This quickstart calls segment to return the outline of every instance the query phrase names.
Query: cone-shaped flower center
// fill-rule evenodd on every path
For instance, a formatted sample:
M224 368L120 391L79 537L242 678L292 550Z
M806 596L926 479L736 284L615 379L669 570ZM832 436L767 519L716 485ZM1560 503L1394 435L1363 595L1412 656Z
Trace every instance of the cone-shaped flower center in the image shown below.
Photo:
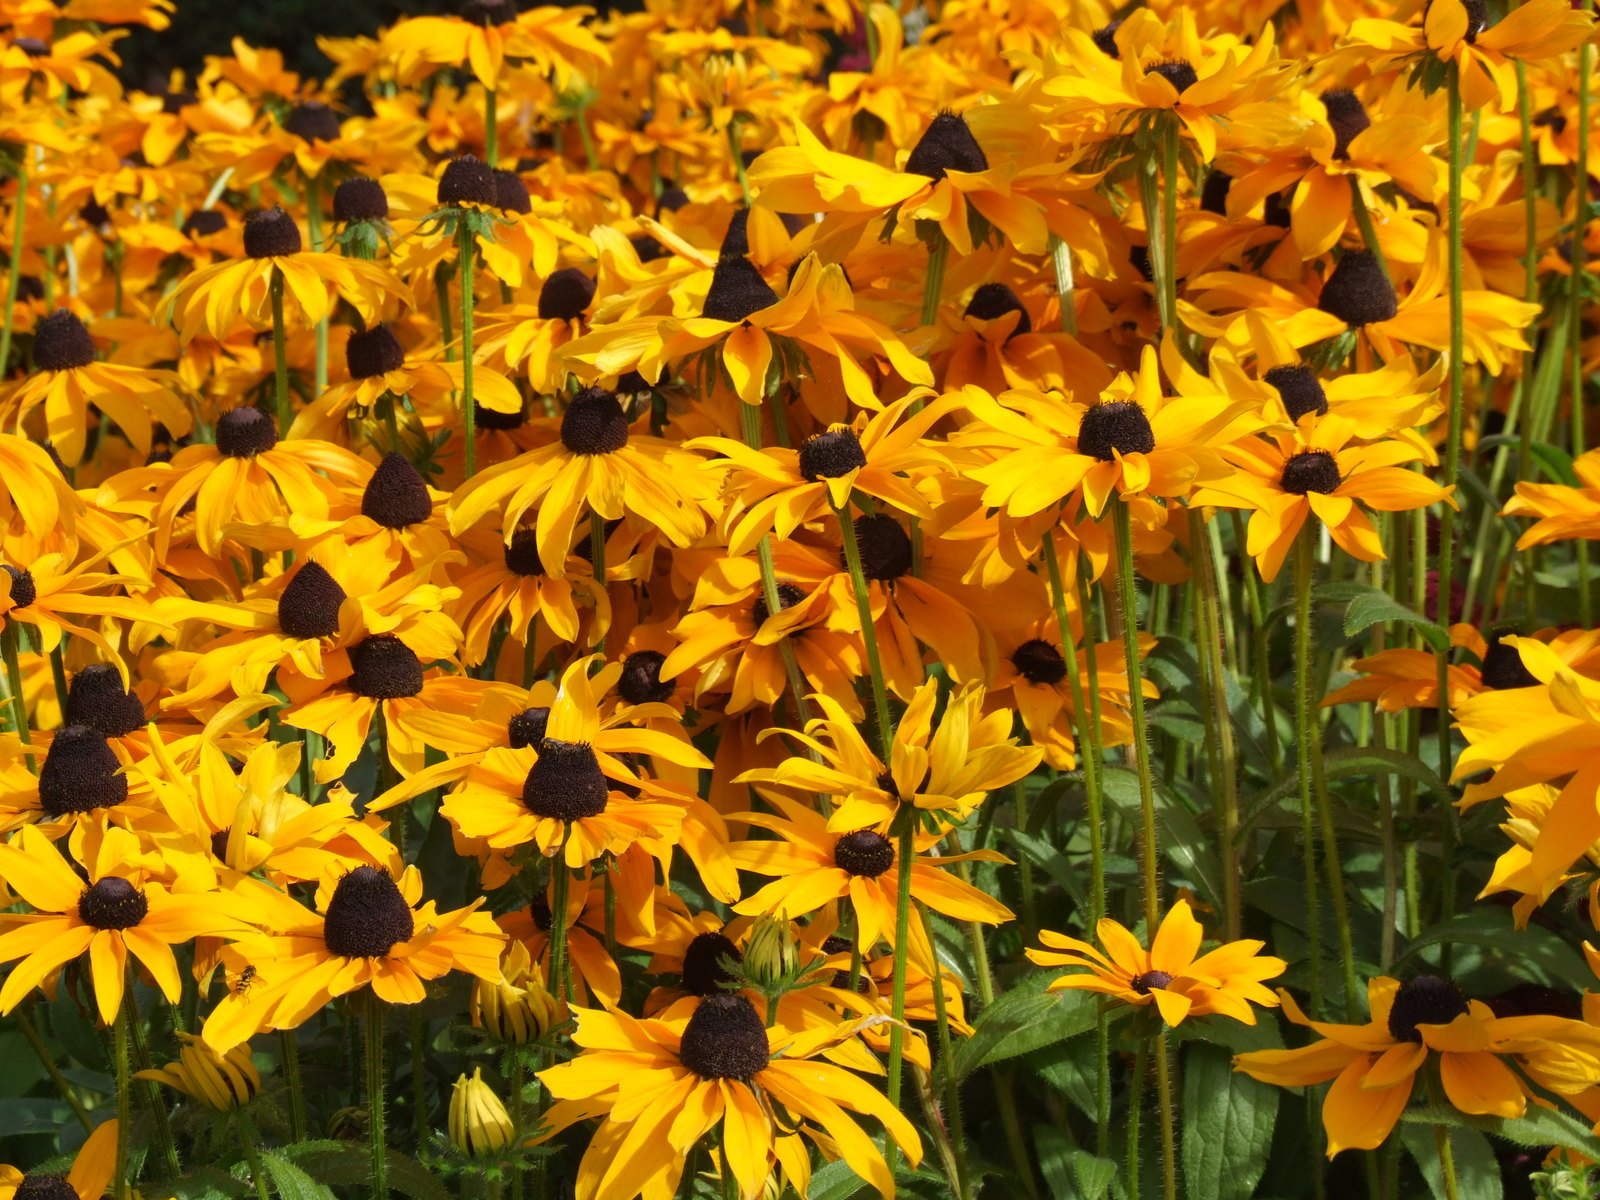
M525 807L536 816L563 821L573 821L600 815L606 810L610 788L591 745L545 738L538 745L538 758L525 779L522 798Z
M515 172L503 169L495 169L494 174L496 189L496 206L503 211L520 214L532 213L531 198L525 183Z
M268 209L252 213L245 220L243 237L246 254L253 258L290 256L301 252L303 245L300 231L294 220L279 205Z
M1148 995L1151 991L1165 989L1171 982L1173 977L1168 972L1153 970L1134 977L1130 980L1130 987L1136 992L1142 995Z
M780 610L794 606L806 598L806 593L799 587L791 583L779 582L776 589L778 595ZM752 605L752 617L757 630L771 615L765 594L761 592Z
M277 427L272 417L259 408L248 405L225 412L218 420L215 431L215 443L219 451L226 456L238 458L251 458L274 448L278 441Z
M38 783L41 809L50 817L89 812L122 804L128 798L128 784L119 760L109 745L105 734L85 724L68 725L57 733L40 768Z
M859 515L853 523L861 559L863 574L867 579L883 582L891 582L911 572L914 565L914 548L910 537L893 517L885 513ZM844 565L844 556L841 550L841 565Z
M1314 413L1319 416L1326 415L1329 409L1326 393L1314 370L1304 365L1293 364L1273 367L1263 375L1263 380L1277 390L1291 420L1296 422L1307 413Z
M623 664L623 669L616 686L619 695L629 704L665 702L673 696L676 687L671 681L662 681L660 672L665 662L665 656L655 650L640 650L629 654Z
M316 562L306 562L283 589L278 602L278 622L281 631L291 637L306 639L334 636L338 631L340 607L347 597L345 592L326 569Z
M705 996L683 1030L679 1054L680 1062L703 1079L731 1079L747 1082L767 1067L770 1060L769 1044L765 1025L751 1003L742 996L730 992Z
M872 830L860 830L841 836L835 844L834 857L836 866L854 877L877 878L889 870L895 862L895 847L885 836Z
M552 273L545 281L541 288L538 301L538 317L547 320L576 320L583 316L590 304L596 291L596 282L577 267L567 267Z
M84 367L94 362L96 354L94 344L89 331L77 315L66 309L60 309L38 321L35 327L34 362L40 371L54 372Z
M423 688L423 668L415 653L400 639L391 635L381 635L368 638L354 646L348 651L352 669L348 684L358 695L381 700L393 700L417 695Z
M544 739L550 713L549 708L535 706L524 710L511 718L508 723L508 736L510 748L516 749L539 746Z
M11 604L14 609L21 609L31 606L37 599L37 586L31 571L25 568L19 568L6 564L0 564L0 569L4 569L11 577Z
M313 100L297 105L285 120L283 126L286 131L307 141L333 142L340 136L340 120L338 114L325 103Z
M1056 647L1041 639L1036 638L1023 643L1011 654L1011 661L1019 673L1029 682L1044 685L1054 685L1066 677L1067 667L1062 654Z
M723 994L725 984L733 982L735 977L721 963L725 958L742 963L742 955L733 942L721 932L705 932L696 936L689 944L684 953L680 982L685 991L702 997Z
M404 455L391 451L380 463L364 490L361 509L363 514L380 525L392 529L401 529L428 521L432 511L432 503L426 484L414 465Z
M1342 160L1348 159L1350 144L1357 135L1371 126L1371 119L1359 97L1349 89L1334 89L1322 93L1321 98L1326 110L1329 124L1335 136L1334 158Z
M628 419L615 393L596 387L591 387L577 393L569 403L563 417L560 432L562 442L570 452L580 455L599 455L613 453L626 446L629 438Z
M1151 453L1155 447L1154 435L1148 418L1140 406L1132 401L1111 401L1092 406L1083 417L1078 442L1080 452L1103 461L1113 461L1116 454Z
M987 170L990 164L963 117L947 110L936 116L911 151L904 166L905 173L922 175L936 180L943 179L949 170L972 173Z
M1116 43L1115 37L1123 22L1120 18L1095 31L1091 36L1096 47L1109 57L1115 60L1120 60L1120 50Z
M1402 984L1394 996L1388 1019L1389 1033L1396 1041L1418 1043L1422 1040L1417 1028L1421 1024L1444 1025L1470 1011L1468 1001L1456 985L1451 980L1431 975L1422 975Z
M73 677L69 690L65 716L66 726L87 725L107 738L124 736L146 724L143 702L125 688L121 674L113 665L96 663L85 667Z
M1497 631L1492 635L1481 665L1482 682L1491 689L1502 690L1538 686L1540 682L1526 667L1517 648L1500 640L1509 631Z
M379 324L370 329L351 334L346 344L346 362L351 379L360 380L379 377L404 366L404 351L397 338L387 325Z
M1284 491L1299 495L1305 495L1311 493L1332 494L1340 486L1340 476L1337 462L1332 454L1323 450L1313 450L1294 455L1286 461L1280 482Z
M64 1176L50 1174L28 1173L17 1186L14 1193L14 1200L80 1200L76 1190Z
M1394 288L1374 256L1368 251L1345 251L1324 283L1318 305L1321 310L1341 319L1349 326L1357 327L1392 319L1397 314L1398 304Z
M975 291L965 310L965 316L983 320L992 320L1013 312L1020 314L1020 318L1010 337L1031 332L1031 320L1025 308L1013 290L1004 283L990 282L982 285Z
M798 464L800 472L807 481L816 482L824 478L841 478L867 465L865 452L856 434L851 429L834 429L815 435L802 444L798 453Z
M85 888L80 895L78 907L79 917L86 924L98 930L124 930L139 925L148 913L148 902L143 893L127 880L119 877L107 877Z
M437 199L441 205L461 205L470 203L488 207L495 207L498 192L493 170L485 163L471 154L458 157L450 162L441 176L438 186Z
M336 222L376 221L386 219L389 214L389 205L385 189L377 180L362 176L355 176L341 182L334 193L333 202L333 215Z
M1153 64L1145 69L1146 75L1155 74L1167 80L1180 95L1199 81L1195 67L1181 58Z
M324 938L329 951L335 955L352 958L383 957L395 946L410 939L415 931L414 915L395 882L386 872L370 866L359 866L340 879L328 904L324 919Z
M778 297L749 259L742 256L728 256L718 258L701 314L708 318L732 322L742 322L751 315L776 303Z

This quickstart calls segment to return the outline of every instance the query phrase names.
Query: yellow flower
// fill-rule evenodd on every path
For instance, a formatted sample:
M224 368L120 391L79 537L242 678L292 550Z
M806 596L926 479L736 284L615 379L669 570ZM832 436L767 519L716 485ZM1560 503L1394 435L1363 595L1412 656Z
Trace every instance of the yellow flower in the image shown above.
M1298 1049L1254 1051L1235 1057L1235 1069L1275 1086L1302 1087L1333 1080L1321 1108L1330 1159L1344 1149L1374 1149L1385 1141L1411 1099L1419 1070L1431 1060L1437 1065L1445 1096L1453 1107L1467 1114L1513 1118L1522 1116L1534 1092L1512 1064L1540 1087L1571 1096L1600 1082L1600 1030L1576 1020L1547 1016L1495 1017L1487 1004L1468 1000L1452 981L1426 974L1404 982L1379 976L1368 983L1370 1019L1364 1026L1310 1021L1288 993L1279 991L1288 1019L1321 1035L1317 1041Z
M552 1135L583 1119L604 1115L578 1169L578 1194L589 1200L631 1200L639 1195L671 1195L678 1187L688 1150L721 1124L725 1164L744 1200L760 1195L775 1153L792 1179L808 1177L804 1149L786 1135L797 1132L835 1153L882 1196L893 1193L893 1180L879 1150L849 1114L858 1112L880 1121L914 1167L921 1160L920 1141L913 1126L877 1091L848 1070L812 1057L842 1034L837 1029L797 1035L781 1027L767 1028L747 998L726 993L707 997L685 1018L638 1020L619 1011L576 1009L578 1058L538 1074L556 1101L546 1116Z
M499 979L476 979L469 1004L472 1025L482 1029L499 1042L510 1045L522 1045L541 1039L564 1019L564 1007L545 987L544 974L532 961L526 947L521 940L512 940L506 952Z
M64 1181L79 1200L102 1200L110 1187L117 1166L119 1121L113 1117L97 1125L79 1149ZM62 1176L21 1172L13 1167L0 1165L0 1200L12 1200L20 1188L31 1180L36 1184L29 1192L44 1191L55 1192L53 1185L62 1182Z
M1083 967L1086 972L1061 976L1052 982L1049 990L1081 989L1103 994L1139 1008L1153 1004L1166 1024L1174 1027L1189 1017L1221 1014L1253 1026L1257 1020L1251 1004L1274 1008L1278 1001L1262 983L1283 973L1287 965L1282 959L1259 954L1265 943L1253 939L1225 943L1203 955L1199 953L1204 934L1187 901L1179 900L1163 919L1147 951L1125 927L1111 918L1102 918L1096 931L1105 953L1086 942L1047 930L1040 932L1043 948L1027 950L1029 959L1039 965Z

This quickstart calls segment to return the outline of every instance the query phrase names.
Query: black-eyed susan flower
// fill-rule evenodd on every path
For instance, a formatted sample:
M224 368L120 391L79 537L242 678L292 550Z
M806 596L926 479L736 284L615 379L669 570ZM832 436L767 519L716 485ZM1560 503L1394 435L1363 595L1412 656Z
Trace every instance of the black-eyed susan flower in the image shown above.
M857 934L863 947L872 947L881 936L893 944L895 931L897 844L877 828L859 827L843 833L835 832L824 815L767 789L767 795L780 814L740 813L732 819L778 834L778 838L742 841L732 848L733 859L742 871L778 877L735 906L734 912L747 915L771 915L795 920L835 903L848 903L854 912ZM943 839L939 833L918 836L918 857L910 867L912 896L932 910L957 920L996 924L1011 918L1011 911L997 900L940 868L961 861L1006 861L991 850L939 856L925 853Z
M673 1192L682 1174L687 1150L721 1124L726 1166L745 1200L760 1194L781 1137L798 1132L814 1142L823 1137L860 1177L886 1195L894 1186L881 1153L849 1113L874 1117L913 1164L920 1159L920 1142L913 1127L874 1089L844 1068L815 1061L813 1055L839 1032L799 1035L779 1027L768 1029L747 999L726 994L705 997L690 1016L674 1020L638 1020L620 1011L576 1009L578 1057L539 1075L556 1100L546 1119L555 1132L589 1116L606 1114L579 1168L579 1192L596 1200L624 1200L643 1191Z
M557 441L481 472L454 492L449 511L452 531L459 534L492 512L501 509L505 541L510 545L526 514L537 506L535 529L538 554L547 574L560 578L573 545L574 531L585 509L610 522L630 516L659 528L675 545L688 545L704 530L704 496L698 458L657 437L637 432L617 393L589 387L573 396L560 420Z
M1468 999L1451 979L1421 974L1405 982L1382 976L1368 982L1369 1020L1365 1025L1312 1022L1286 992L1279 991L1287 1017L1319 1035L1316 1041L1298 1049L1254 1051L1236 1056L1235 1069L1277 1086L1298 1087L1333 1081L1323 1102L1322 1116L1330 1158L1346 1149L1373 1149L1386 1139L1410 1101L1423 1064L1436 1064L1445 1097L1459 1112L1515 1118L1524 1112L1536 1085L1560 1094L1575 1095L1600 1078L1600 1036L1582 1021L1550 1016L1496 1017L1486 1003Z
M41 1194L69 1200L74 1195L80 1200L102 1200L116 1172L119 1122L113 1117L95 1126L74 1157L71 1166L64 1175L40 1171L23 1171L8 1165L0 1166L0 1198L12 1200L19 1194Z
M171 892L163 884L147 879L139 864L135 837L119 829L103 838L94 861L85 865L82 878L42 833L30 826L19 830L12 841L0 846L0 877L31 906L32 912L7 917L0 939L0 960L16 962L0 991L0 1011L8 1013L61 965L86 954L98 1013L107 1025L115 1020L124 998L129 955L142 964L169 1000L177 1004L183 988L172 946L205 936L241 936L251 929L225 892Z
M34 409L43 407L46 436L64 463L75 466L83 460L88 433L90 405L115 424L142 455L150 453L153 429L159 424L178 437L191 429L190 410L177 392L178 378L170 372L99 361L93 336L78 315L64 307L37 322L33 353L36 372L6 400L4 420L18 429Z
M1162 920L1147 950L1128 929L1110 918L1102 918L1095 930L1103 951L1082 940L1048 930L1040 932L1041 948L1027 950L1028 958L1038 965L1086 968L1083 972L1060 976L1051 983L1050 990L1080 989L1102 994L1135 1007L1155 1006L1165 1024L1175 1026L1188 1018L1219 1014L1253 1025L1257 1022L1254 1006L1276 1007L1278 1000L1263 983L1282 974L1287 965L1282 959L1260 954L1266 943L1253 939L1225 943L1201 955L1204 932L1186 900L1177 901Z
M426 982L456 970L480 978L498 978L503 939L489 914L478 911L482 899L462 908L442 913L432 901L422 902L423 881L415 867L407 867L398 879L378 867L364 865L349 869L336 866L323 874L312 912L282 893L261 918L265 931L240 942L230 954L255 970L251 987L231 989L207 1017L201 1034L209 1047L224 1054L259 1031L294 1028L337 997L368 986L380 1000L393 1004L417 1004L426 997Z
M1352 425L1332 414L1268 441L1258 438L1240 442L1226 452L1239 469L1198 488L1190 502L1251 509L1246 552L1255 558L1263 579L1274 580L1307 519L1315 515L1342 549L1363 562L1383 558L1383 549L1376 530L1361 505L1380 511L1407 511L1442 502L1453 504L1452 490L1400 465L1421 457L1415 446L1398 440L1375 443L1356 442Z

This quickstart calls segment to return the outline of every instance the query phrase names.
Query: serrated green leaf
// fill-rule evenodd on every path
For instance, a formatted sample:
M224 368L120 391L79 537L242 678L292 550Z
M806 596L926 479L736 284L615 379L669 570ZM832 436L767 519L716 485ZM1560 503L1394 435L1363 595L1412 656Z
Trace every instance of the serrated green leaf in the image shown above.
M1041 972L1029 977L983 1010L974 1022L974 1034L956 1047L952 1063L958 1079L963 1079L985 1066L1023 1055L1089 1031L1095 1024L1095 1000L1082 992L1047 993L1050 976Z
M1468 1127L1450 1130L1451 1148L1458 1186L1453 1196L1446 1188L1435 1138L1431 1129L1415 1124L1407 1124L1400 1127L1401 1143L1416 1163L1435 1200L1503 1200L1504 1193L1499 1169L1489 1140L1481 1133Z
M1081 1148L1073 1145L1058 1131L1047 1126L1035 1126L1033 1140L1038 1152L1038 1165L1053 1197L1074 1197L1078 1200L1102 1200L1110 1194L1113 1181L1119 1177L1121 1165L1109 1159L1100 1158Z
M1521 1118L1499 1118L1468 1115L1451 1108L1434 1106L1409 1110L1402 1115L1402 1121L1426 1125L1441 1125L1479 1130L1528 1148L1543 1149L1556 1146L1572 1149L1587 1157L1600 1159L1600 1139L1590 1132L1589 1126L1559 1111L1531 1105Z
M162 1195L177 1200L236 1200L251 1193L251 1189L248 1184L215 1167L203 1166L193 1169L176 1180L164 1181L161 1185Z
M1437 774L1416 758L1400 751L1377 748L1348 747L1326 753L1324 757L1325 776L1330 780L1394 775L1407 779L1445 799L1451 799L1450 790ZM1282 801L1298 793L1299 775L1292 772L1266 792L1248 801L1243 807L1240 822L1240 837L1244 837L1265 814Z
M284 1148L277 1153L293 1161L317 1182L333 1186L354 1186L371 1181L371 1152L365 1147L332 1140L316 1140ZM413 1158L392 1148L386 1154L388 1188L416 1200L453 1200L451 1193L428 1168Z
M1182 1158L1185 1194L1193 1200L1249 1200L1266 1167L1279 1100L1279 1090L1232 1070L1231 1056L1225 1049L1201 1044L1193 1046L1186 1056L1184 1074Z
M1507 911L1496 908L1465 913L1427 931L1410 944L1393 966L1404 975L1408 963L1428 947L1448 944L1477 946L1493 952L1493 957L1508 962L1515 962L1520 973L1537 973L1549 984L1568 987L1581 992L1594 980L1581 955L1558 935L1536 927L1520 930L1515 928Z
M808 1200L849 1200L868 1186L842 1159L825 1164L813 1173L807 1194Z
M299 1166L274 1151L261 1151L258 1156L262 1169L268 1177L273 1191L283 1200L333 1200L333 1193L327 1185L319 1182Z
M1369 587L1350 601L1344 616L1344 632L1347 637L1353 637L1376 624L1390 622L1407 624L1415 627L1437 653L1449 649L1449 633L1441 626L1395 600L1382 590Z

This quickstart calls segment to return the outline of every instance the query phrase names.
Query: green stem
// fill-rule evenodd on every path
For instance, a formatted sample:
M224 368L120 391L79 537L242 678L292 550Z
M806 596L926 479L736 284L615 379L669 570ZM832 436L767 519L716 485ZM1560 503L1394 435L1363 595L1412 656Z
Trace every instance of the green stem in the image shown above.
M1317 851L1314 818L1316 807L1313 780L1312 745L1319 737L1313 706L1313 670L1311 640L1312 531L1308 527L1301 530L1294 549L1294 639L1297 763L1301 808L1301 833L1304 880L1306 894L1308 962L1311 1001L1314 1011L1320 1007L1322 992L1321 969L1321 918L1320 887L1316 864Z
M1104 855L1104 796L1101 779L1102 752L1098 720L1089 710L1078 665L1078 652L1066 603L1066 596L1053 534L1047 533L1043 540L1043 554L1057 626L1068 668L1067 677L1079 738L1078 757L1084 778L1091 865L1088 930L1092 932L1106 913L1106 893ZM1101 1010L1096 1019L1097 1063L1096 1072L1096 1150L1103 1155L1109 1142L1111 1088L1109 1026L1108 1014ZM1093 638L1089 635L1086 655L1094 657Z
M113 1060L118 1128L114 1170L112 1185L116 1200L127 1200L131 1193L133 1181L130 1177L128 1161L128 1139L131 1122L131 1094L129 1060L128 1010L124 1004L119 1008L113 1023Z
M911 898L911 870L915 855L916 813L903 808L897 819L901 824L896 855L897 885L896 926L892 983L891 1016L887 1093L889 1102L898 1109L901 1105L905 1025L907 967L909 954ZM891 1138L886 1140L886 1160L892 1176L898 1159L898 1145Z
M571 828L564 832L560 851L550 862L552 885L547 987L551 994L562 1000L567 999L567 982L568 974L566 966L567 936L566 913L569 895L570 871L565 862L565 851Z
M1140 864L1144 914L1148 937L1153 937L1159 923L1158 840L1156 810L1142 684L1142 664L1138 647L1138 615L1131 528L1131 513L1125 501L1112 500L1118 570L1117 589L1122 621L1122 634L1129 690L1131 724L1140 797Z
M65 636L49 653L53 684L64 723L70 691L64 664L64 656Z
M91 1132L94 1126L86 1108L76 1095L56 1063L56 1053L47 1046L25 1009L19 1008L13 1013L13 1020L86 1133Z
M287 352L284 316L284 293L285 283L282 271L274 266L269 287L273 326L273 336L276 415L280 438L287 437L292 420L292 410L289 398Z
M1052 262L1056 278L1061 327L1064 333L1076 335L1077 329L1075 306L1075 282L1070 247L1059 237L1052 233L1049 242Z
M307 207L308 230L313 251L321 251L323 239L323 218L321 196L320 177L313 176L306 178L305 199ZM327 390L329 371L329 318L325 316L316 324L315 333L314 396L319 397Z
M867 657L878 737L879 759L886 770L891 764L892 727L885 680L872 612L870 595L864 573L854 524L847 507L834 509L840 530L846 562L851 579Z
M1163 1194L1166 1200L1177 1200L1177 1159L1175 1129L1175 1096L1178 1085L1174 1077L1177 1068L1169 1060L1169 1039L1164 1027L1156 1037L1156 1056L1157 1088L1159 1103L1163 1160Z
M1141 201L1146 223L1147 247L1155 289L1159 319L1163 332L1176 332L1176 280L1174 271L1178 134L1174 117L1163 121L1160 135L1161 155L1148 157L1138 170Z
M590 548L593 579L603 595L608 588L606 542L606 532L604 519L598 511L590 509ZM603 653L605 648L605 638L601 637L596 643L596 651ZM527 645L531 647L534 643L532 625L526 633L528 640ZM526 686L532 686L530 681Z
M453 310L450 301L450 283L452 273L446 264L440 264L435 273L434 281L437 316L445 362L454 362L456 354L454 340L452 314Z
M1207 715L1219 765L1218 777L1212 782L1221 808L1219 836L1221 844L1224 916L1227 939L1235 940L1240 936L1241 914L1239 855L1239 802L1236 751L1231 715L1228 705L1226 671L1222 649L1223 635L1218 585L1211 548L1215 530L1192 508L1189 513L1191 568L1197 592L1199 612L1198 651L1208 660Z
M283 1071L288 1087L289 1113L291 1140L297 1142L305 1140L307 1134L306 1109L302 1085L298 1046L294 1030L280 1030L279 1035L280 1057Z
M38 774L38 766L33 752L19 656L19 627L17 622L9 617L2 617L3 626L0 630L0 653L3 657L10 697L11 712L14 728L24 746L28 748L25 752L29 768L33 773Z
M967 1200L969 1193L968 1172L964 1115L960 1097L960 1086L957 1078L943 983L943 969L935 949L934 975L932 984L940 1062L943 1066L944 1102L950 1128L950 1141L953 1155L956 1190L960 1200ZM905 950L896 948L898 953L905 954Z
M498 164L498 103L497 88L493 86L485 86L485 161L492 168Z
M369 990L364 1021L365 1030L366 1091L368 1099L372 1194L375 1200L388 1200L385 1112L386 1073L384 1061L384 1002Z
M737 116L729 121L727 128L727 140L736 178L739 185L744 205L748 208L752 201L752 195L742 154L738 129L739 122Z
M154 1128L154 1140L165 1169L165 1179L177 1179L181 1173L179 1162L164 1099L154 1082L147 1080L139 1081L144 1103L149 1110ZM124 1009L127 1015L127 1029L133 1051L134 1060L139 1071L150 1071L154 1065L149 1055L135 1002L131 972L124 991Z
M1138 1199L1143 1194L1140 1187L1143 1095L1148 1064L1148 1045L1146 1040L1141 1039L1135 1054L1127 1119L1127 1196Z
M1583 314L1586 294L1586 259L1585 236L1591 204L1589 193L1589 137L1579 136L1575 165L1574 220L1571 239L1567 349L1569 360L1572 424L1572 454L1575 459L1584 453L1586 442L1584 392ZM1592 68L1592 47L1587 43L1579 48L1577 79L1578 130L1590 130L1589 76ZM1589 550L1586 540L1577 542L1580 620L1585 629L1592 624L1589 570Z
M259 1157L256 1139L251 1129L251 1122L243 1109L237 1109L233 1112L235 1129L249 1166L254 1189L258 1200L270 1200L266 1174Z
M8 275L5 295L3 320L0 324L0 381L7 376L13 338L14 316L19 293L23 247L26 236L26 199L28 187L27 147L23 147L19 153L16 171L16 189L12 238L9 254Z
M414 1126L417 1146L421 1147L427 1144L429 1133L429 1114L426 1096L427 1075L425 1057L428 1044L426 1025L419 1005L411 1005L408 1010L410 1051L413 1092Z
M1364 243L1387 279L1389 275L1389 267L1374 226L1370 211L1367 205L1359 176L1353 173L1349 178L1352 201L1352 209Z
M942 296L943 285L950 247L941 229L936 235L929 249L927 272L925 278L921 314L921 325L932 326L936 321Z
M461 283L461 317L463 394L462 398L465 445L465 479L471 479L475 475L476 461L476 418L474 392L474 270L475 240L467 219L463 215L457 226L459 272Z
M802 726L811 718L805 677L800 670L791 639L785 635L778 645L796 715L797 725ZM762 585L762 596L766 602L769 615L779 613L784 607L779 594L770 535L763 535L757 546L757 553ZM747 446L759 450L762 445L760 407L740 402L741 434Z

